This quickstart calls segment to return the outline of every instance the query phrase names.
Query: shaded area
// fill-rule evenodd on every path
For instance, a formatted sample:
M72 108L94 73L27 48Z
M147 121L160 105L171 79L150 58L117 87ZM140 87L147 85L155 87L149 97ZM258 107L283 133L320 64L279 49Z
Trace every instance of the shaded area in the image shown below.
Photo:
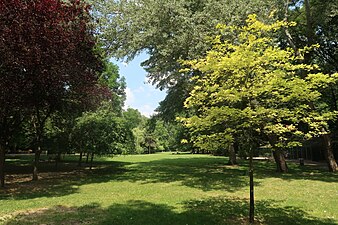
M206 191L211 190L222 190L230 192L236 191L240 188L245 188L249 184L246 175L246 168L237 166L234 167L225 165L226 160L223 158L199 157L197 158L184 158L155 160L149 162L133 163L110 161L106 162L102 161L96 163L92 171L87 168L77 168L77 162L68 161L59 164L59 169L56 170L53 163L43 162L40 165L40 180L35 182L31 181L31 173L32 168L29 164L25 163L21 165L17 162L7 167L10 173L7 177L8 184L6 190L0 190L0 199L26 199L42 197L55 197L67 195L77 192L79 186L94 183L102 183L112 181L125 181L147 183L157 183L180 182L184 185L195 188L201 189Z
M8 184L5 190L0 190L0 199L29 199L41 197L55 197L68 195L77 192L79 186L94 183L102 183L112 181L119 181L140 182L141 184L152 183L159 183L180 182L182 185L207 191L214 190L223 190L227 192L235 192L248 187L247 161L239 161L240 166L226 166L227 158L217 157L194 157L180 157L172 159L162 159L145 162L129 162L103 161L95 162L94 170L89 170L88 167L77 168L77 160L61 162L57 170L53 163L46 162L41 162L40 167L40 180L36 182L31 181L31 174L32 168L28 157L23 160L14 159L7 164L7 180ZM286 174L282 174L275 172L275 166L273 162L265 161L255 161L255 186L260 185L259 179L273 177L277 177L286 180L317 180L327 182L338 182L338 174L326 172L320 167L312 166L305 166L301 167L294 163L289 163L290 173Z
M183 212L177 212L174 208L161 204L155 204L143 201L131 201L126 204L113 204L107 208L103 208L98 204L94 203L80 207L71 207L59 206L49 209L40 209L6 217L5 225L36 224L89 224L144 225L144 224L151 225L159 224L164 225L213 225L236 224L248 224L247 218L248 210L248 202L244 199L217 199L211 198L199 201L191 201L183 203ZM313 217L300 209L295 207L279 207L269 201L258 201L256 205L257 212L256 217L256 224L272 224L276 225L289 224L328 225L334 225L335 221L328 219L322 219Z
M328 172L326 166L316 164L300 166L297 162L288 161L287 164L289 168L289 173L280 173L276 172L276 167L274 162L264 160L262 161L254 161L255 173L255 178L263 179L271 177L280 178L284 180L313 180L332 183L330 182L337 183L338 181L338 173ZM240 164L245 167L249 166L247 161L241 161Z
M22 161L17 160L6 164L6 185L4 189L0 189L0 200L9 199L16 199L20 200L25 199L30 199L44 197L60 197L78 192L79 186L91 183L97 183L108 182L113 179L114 176L125 172L124 166L129 163L119 162L98 162L92 170L89 170L89 167L78 167L77 162L68 161L60 162L56 169L55 164L47 161L48 160L40 162L39 175L39 181L32 181L32 166L29 159L26 158ZM102 175L98 176L96 170L103 171Z
M229 192L234 192L249 185L245 167L237 166L227 166L225 158L214 158L210 157L202 158L198 158L188 158L164 159L155 161L138 163L128 167L128 173L124 173L115 178L118 180L127 180L132 182L153 183L162 182L160 183L180 182L184 185L190 187L201 189L205 191L216 190L223 190Z

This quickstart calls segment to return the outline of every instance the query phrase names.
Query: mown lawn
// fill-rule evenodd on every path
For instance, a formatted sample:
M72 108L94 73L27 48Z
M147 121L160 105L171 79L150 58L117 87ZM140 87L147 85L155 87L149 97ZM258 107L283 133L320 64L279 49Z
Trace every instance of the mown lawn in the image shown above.
M75 158L69 157L60 165L58 170L54 169L54 164L46 162L41 163L41 179L36 182L30 181L30 159L11 158L7 160L9 173L8 178L9 183L5 189L0 191L0 224L101 224L132 225L202 225L225 224L247 224L248 206L248 188L247 161L241 161L239 166L226 166L226 158L201 155L160 153L152 155L121 156L112 158L103 158L97 159L94 168L90 171L87 167L77 168ZM255 161L255 174L256 224L306 224L321 225L338 224L338 174L327 173L324 169L313 166L300 167L296 164L290 164L290 174L278 174L274 172L274 164L267 161Z

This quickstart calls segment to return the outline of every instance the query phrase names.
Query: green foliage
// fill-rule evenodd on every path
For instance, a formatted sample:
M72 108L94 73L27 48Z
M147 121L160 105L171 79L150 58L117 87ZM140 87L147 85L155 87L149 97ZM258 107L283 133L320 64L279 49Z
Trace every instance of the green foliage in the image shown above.
M195 77L196 85L185 102L186 107L195 110L195 115L180 119L191 132L193 144L198 147L210 150L224 147L228 143L233 142L235 137L245 135L249 137L262 136L266 138L274 148L287 148L301 145L303 141L327 132L328 122L334 118L336 112L329 111L327 105L321 101L321 91L337 81L337 74L331 75L313 72L318 69L318 66L298 63L302 58L289 49L280 49L272 35L281 28L295 24L277 21L271 24L266 24L257 20L255 15L250 15L244 26L218 25L221 33L212 40L212 49L207 52L204 58L183 62L187 67L186 71L199 70L204 75ZM231 32L235 37L234 41L224 40L222 35ZM300 49L299 53L305 53L307 49Z
M318 64L325 73L333 73L338 71L337 61L338 59L337 44L338 24L337 20L338 14L338 5L337 1L333 0L322 1L318 0L308 0L309 8L307 10L304 2L298 1L294 1L291 9L290 10L290 20L297 22L298 26L294 27L290 30L296 45L301 47L308 46L314 43L318 43L320 46L311 53L311 58L310 62L314 62Z
M145 141L144 142L145 136L145 128L141 126L137 127L136 127L132 130L135 142L135 153L140 154L145 153L145 148L143 148L143 144Z
M120 78L118 66L106 60L104 63L104 69L99 78L99 83L103 86L108 87L109 90L111 94L110 99L110 100L112 107L116 112L121 113L124 102L126 99L126 95L125 91L126 85L125 78L123 77Z
M207 0L203 1L179 0L172 1L158 0L141 0L129 1L125 0L111 1L92 0L94 16L99 20L98 28L105 47L111 56L128 61L142 52L146 52L150 57L141 64L148 73L149 80L159 88L168 90L167 96L160 106L159 111L165 120L174 120L178 113L184 111L183 103L192 87L190 80L192 73L183 73L179 71L182 67L178 60L187 60L202 57L209 47L205 40L209 36L215 35L218 31L213 28L218 24L225 21L231 24L242 24L243 19L250 13L258 13L267 20L274 20L268 16L272 12L284 11L284 4L279 0L254 0L250 1L242 0Z
M137 127L144 127L147 120L147 117L143 116L137 109L129 108L127 110L123 112L123 117L125 118L127 125L130 129L133 129Z
M96 154L102 155L109 154L124 154L129 153L134 151L134 142L132 132L127 126L127 125L123 118L119 117L108 107L102 107L97 110L93 112L88 112L84 113L81 117L77 118L76 126L74 127L73 138L73 142L76 143L79 151L83 151L92 152Z

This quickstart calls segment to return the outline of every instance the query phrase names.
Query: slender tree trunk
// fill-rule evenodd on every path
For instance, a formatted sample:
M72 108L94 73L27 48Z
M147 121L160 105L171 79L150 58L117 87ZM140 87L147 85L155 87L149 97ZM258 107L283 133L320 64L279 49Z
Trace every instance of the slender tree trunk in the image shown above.
M249 217L249 221L252 225L254 222L254 188L253 171L254 173L253 164L253 151L251 147L250 146L250 151L249 166L249 170L250 188L250 204Z
M33 165L33 180L36 181L38 180L38 169L41 152L41 150L40 146L38 146L35 152L35 159Z
M4 188L5 184L5 148L4 146L0 144L0 184L1 188Z
M304 0L305 9L306 17L306 29L307 45L310 46L314 44L315 42L315 33L314 28L312 15L311 10L310 1L308 0ZM313 51L309 52L306 52L304 55L304 63L306 64L310 64L312 59Z
M89 152L87 152L86 155L86 164L88 164L89 160Z
M91 153L91 158L90 165L90 169L92 169L93 163L94 153Z
M282 149L278 148L273 151L273 156L275 160L277 168L277 172L280 172L284 173L288 172L288 168L286 162L284 152L283 153Z
M55 159L55 169L58 169L58 165L61 160L61 152L59 151L58 150L57 155Z
M288 42L295 52L297 56L298 54L299 56L299 53L298 49L295 44L293 39L289 31L288 26L287 26L283 29L285 29L285 32L287 39ZM288 18L289 6L290 0L286 0L285 3L285 8L284 21L287 22L288 22Z
M323 137L325 145L325 149L324 151L326 160L328 164L328 168L330 172L334 172L338 171L338 168L336 160L335 160L332 148L332 143L331 139L330 134L324 134Z
M78 166L81 167L82 165L83 152L81 150L80 155L78 163Z
M228 164L231 165L236 165L237 163L235 150L234 145L232 142L229 146L228 152L229 154L229 159Z

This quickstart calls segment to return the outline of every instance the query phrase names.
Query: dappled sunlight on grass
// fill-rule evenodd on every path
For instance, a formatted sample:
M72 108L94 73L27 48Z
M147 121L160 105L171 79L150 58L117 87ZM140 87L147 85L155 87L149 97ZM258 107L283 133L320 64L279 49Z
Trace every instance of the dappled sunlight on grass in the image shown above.
M244 199L209 198L200 200L188 201L182 203L183 207L183 211L177 211L172 207L165 204L157 204L147 201L128 201L124 204L113 204L107 207L103 207L98 203L91 203L83 206L77 207L55 206L48 209L44 208L17 214L9 218L6 223L7 225L34 224L46 224L53 220L53 224L94 224L139 225L153 225L157 224L166 225L184 225L188 224L193 225L200 225L247 224L248 206L248 201ZM256 204L256 224L272 224L276 225L283 224L331 225L335 224L333 220L315 218L299 208L295 207L280 207L276 204L270 201L258 201Z
M29 159L25 159L22 166L17 160L7 162L13 170L9 175L10 181L5 189L0 191L0 205L5 207L0 207L0 217L9 224L162 224L247 224L249 186L247 167L247 161L239 161L239 166L227 166L227 158L202 155L161 153L161 154L97 158L93 169L89 170L88 165L78 168L76 156L67 157L56 170L53 163L42 162L40 180L36 182L30 181L30 175L26 170ZM331 224L338 223L338 201L338 185L337 174L328 173L314 166L300 167L296 164L289 164L290 174L279 174L275 172L275 165L267 161L255 161L255 180L256 212L257 224Z

